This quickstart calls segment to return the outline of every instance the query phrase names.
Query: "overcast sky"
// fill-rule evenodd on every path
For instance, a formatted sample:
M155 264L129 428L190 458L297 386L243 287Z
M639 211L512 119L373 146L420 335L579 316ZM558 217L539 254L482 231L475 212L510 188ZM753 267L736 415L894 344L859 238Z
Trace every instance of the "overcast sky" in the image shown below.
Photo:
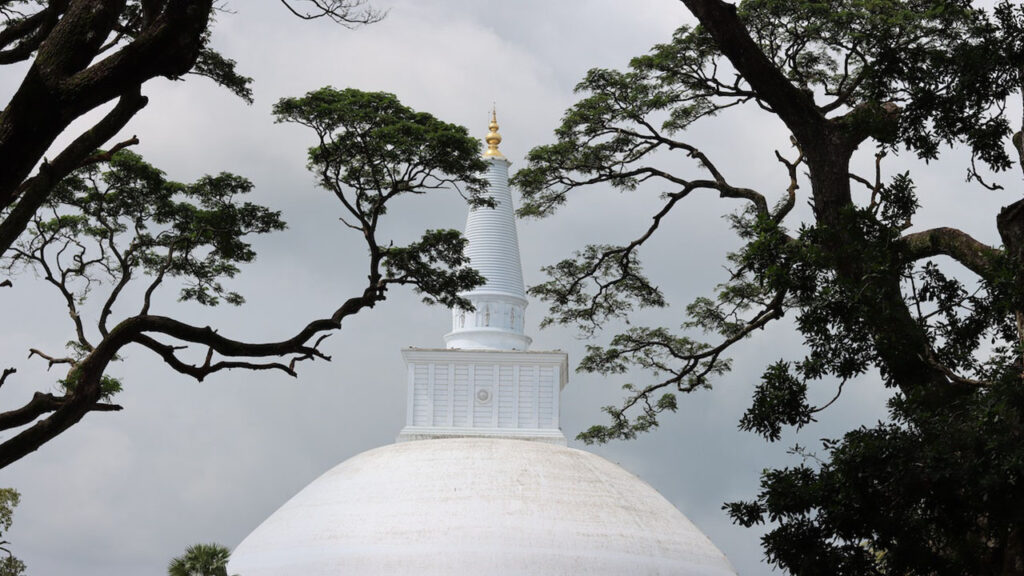
M245 307L210 309L176 303L173 291L164 292L155 312L217 327L224 335L251 340L286 338L311 319L327 315L365 281L364 247L337 219L341 207L313 185L304 163L312 135L300 127L274 124L269 112L274 101L328 85L394 92L404 103L485 135L491 102L497 104L505 154L518 169L528 148L548 142L582 75L591 67L622 67L691 18L674 0L391 1L377 4L391 11L383 22L353 32L322 22L300 22L276 2L233 2L214 28L214 45L255 79L252 107L201 78L146 83L150 103L125 130L142 141L135 149L177 181L189 181L207 173L230 171L252 179L257 200L282 211L290 229L256 241L260 259L229 284L249 299ZM334 361L302 364L298 380L281 374L237 372L217 375L200 384L170 371L145 350L131 348L111 372L124 380L121 413L96 413L44 448L0 473L0 486L13 486L23 493L8 540L34 576L62 574L118 576L165 573L165 563L191 543L214 541L233 547L275 509L322 472L358 453L393 441L403 423L406 382L401 347L439 347L450 322L447 310L423 305L411 291L393 290L384 304L351 320L323 345ZM734 348L734 371L716 382L715 389L681 398L679 413L665 417L661 428L635 441L587 448L623 466L660 490L722 549L742 575L767 574L756 531L733 526L719 508L726 501L755 496L761 469L795 462L785 451L796 442L817 448L819 439L883 418L886 394L870 377L854 383L818 423L773 445L736 429L758 375L768 361L800 358L800 339L783 323ZM681 308L725 278L723 255L737 245L722 217L737 206L706 195L677 208L642 257L674 306L668 311L638 313L633 322L677 326L685 320ZM618 243L639 235L658 208L657 187L625 195L604 189L581 191L554 217L518 224L526 284L543 281L539 270L591 242ZM24 359L30 346L58 354L72 333L59 293L26 274L0 296L0 361L19 370L0 393L2 406L20 404L35 390L51 390L58 371L48 374L42 362ZM775 121L753 108L737 110L694 128L686 138L704 149L735 184L759 189L774 199L783 193L787 180L772 151L790 152L787 132ZM925 205L917 226L957 225L988 243L996 244L995 211L1019 197L1019 180L1007 180L1013 191L993 194L964 186L962 155L953 153L954 163L927 166L908 158L892 159L886 171L912 170ZM623 382L650 383L653 376L637 373L621 379L572 374L562 400L562 426L568 438L604 419L599 407L619 401ZM466 210L454 193L410 199L388 215L385 233L400 243L428 228L463 228ZM534 301L526 314L535 349L566 349L574 366L586 346L571 330L537 330L544 306ZM0 96L7 98L20 80L19 69L0 71ZM822 382L813 397L823 402L835 394L835 382ZM684 158L665 158L666 167L694 174Z

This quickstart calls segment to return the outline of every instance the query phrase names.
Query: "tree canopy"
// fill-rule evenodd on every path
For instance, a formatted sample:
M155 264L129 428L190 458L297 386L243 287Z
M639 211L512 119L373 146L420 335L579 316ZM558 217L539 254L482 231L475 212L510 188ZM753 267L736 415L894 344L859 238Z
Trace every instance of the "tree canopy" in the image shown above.
M808 386L834 382L840 392L851 379L872 374L891 388L890 419L824 442L820 455L800 448L805 464L764 472L761 491L751 501L726 504L727 512L742 525L770 523L763 543L768 561L794 574L1018 574L1024 572L1024 502L1021 498L1024 347L1024 198L1004 208L992 224L1003 244L990 247L954 225L918 230L913 221L922 199L912 174L890 172L885 158L909 153L932 162L947 162L945 147L962 147L970 152L965 190L1022 189L1018 169L1024 169L1024 145L1013 105L1024 90L1024 7L1005 0L989 8L964 0L745 0L737 6L718 0L682 0L700 24L685 27L622 70L592 69L576 88L582 98L565 113L554 143L534 148L513 182L523 191L522 216L546 216L569 203L574 190L604 183L624 191L668 186L663 205L643 234L625 245L593 245L546 269L550 280L531 289L551 305L547 322L574 325L590 336L639 307L666 307L663 291L645 276L638 256L671 211L692 195L710 191L736 206L730 221L742 246L729 256L730 279L688 306L680 330L667 326L633 326L590 349L580 369L616 375L638 367L655 373L654 384L632 387L622 405L606 407L612 421L580 434L588 442L632 437L657 425L660 414L677 409L677 393L706 388L731 368L727 353L735 343L788 316L805 347L767 366L739 426L775 441L785 427L800 428L826 412L808 401ZM738 186L689 135L690 129L742 106L779 120L791 134L794 152L764 151L766 161L777 162L788 184L776 191ZM794 215L803 188L813 211L808 221ZM874 152L873 171L860 174L855 158ZM658 161L673 154L690 165Z
M106 158L94 153L115 137L148 102L141 89L146 82L159 77L179 79L187 75L205 76L247 101L252 102L251 79L238 72L235 61L209 48L215 16L221 10L213 0L192 1L176 0L1 0L0 5L0 67L32 62L17 90L0 113L0 154L5 160L0 169L0 254L8 249L46 201L55 184L75 170ZM360 0L279 0L288 11L304 19L326 19L349 27L378 21L385 15ZM117 102L98 121L72 138L70 143L57 150L50 149L77 119L112 102ZM139 142L135 136L109 147L114 150Z
M107 401L120 385L102 373L127 342L124 323L108 327L114 303L131 280L149 273L151 284L138 317L148 316L151 292L167 277L186 281L181 298L212 306L222 300L238 305L242 297L221 287L221 279L235 275L238 264L251 261L255 255L241 236L283 228L275 212L232 200L252 187L244 178L224 173L189 185L166 181L161 172L123 150L140 142L137 136L111 143L148 101L142 89L151 79L204 76L251 104L253 79L239 72L235 61L210 47L216 17L231 14L217 2L169 0L0 0L0 64L24 76L0 114L0 253L8 275L0 280L0 287L12 286L11 273L30 266L62 293L75 327L71 357L34 350L32 354L73 368L58 384L63 394L38 393L24 406L0 412L0 430L11 430L34 424L0 443L0 468L25 455L74 424L88 411L118 409ZM350 28L379 21L385 15L362 0L279 0L285 11L304 20L325 20ZM78 310L101 277L114 283L97 321L99 340L90 335ZM179 360L176 346L146 338L144 344L181 372L200 378L213 366L198 367ZM214 330L165 325L162 329L194 342L215 334ZM315 329L283 345L309 355L303 346ZM84 129L73 125L95 111L103 114ZM224 340L217 347L229 355L245 354ZM272 346L247 350L261 357L274 354ZM0 386L17 371L7 366L0 375ZM214 370L243 365L229 362ZM133 328L139 335L151 328Z
M134 345L153 352L175 371L198 380L225 369L274 370L295 376L297 362L331 358L318 347L331 331L340 330L343 320L384 300L390 286L411 286L429 302L469 305L457 295L483 282L461 253L466 240L454 230L427 230L419 240L402 246L381 237L377 226L398 197L455 187L476 203L483 185L479 144L465 129L403 106L394 95L325 88L298 98L282 99L275 108L278 120L313 127L315 145L309 151L309 166L317 184L339 199L344 224L358 232L367 251L366 283L362 291L344 300L333 313L307 323L288 338L275 342L248 342L227 337L211 327L194 325L157 312L156 292L169 284L177 286L179 299L207 306L243 303L244 297L224 285L256 256L248 237L284 229L279 212L242 200L253 186L246 178L224 172L186 184L168 180L164 173L126 149L112 154L102 170L96 163L79 169L60 182L28 229L0 261L9 276L30 269L51 285L64 301L74 333L67 354L32 349L30 354L67 369L56 393L38 392L23 406L0 413L0 429L18 431L0 442L0 467L12 463L76 424L87 412L121 410L112 400L123 384L107 372Z

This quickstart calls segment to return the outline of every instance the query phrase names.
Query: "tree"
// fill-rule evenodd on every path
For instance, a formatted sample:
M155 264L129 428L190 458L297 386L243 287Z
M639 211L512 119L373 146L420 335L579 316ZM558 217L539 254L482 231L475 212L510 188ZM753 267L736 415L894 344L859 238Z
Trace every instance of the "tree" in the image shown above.
M459 294L483 282L462 254L465 241L456 230L432 230L407 246L381 240L378 230L380 220L398 197L458 186L468 199L477 203L484 185L478 142L467 130L405 107L391 94L324 88L301 97L284 99L274 108L279 121L299 123L313 128L318 142L308 153L317 184L339 198L346 226L358 231L368 252L366 285L328 316L308 323L287 339L257 344L229 338L208 326L196 326L157 313L154 293L173 279L180 284L179 299L213 307L222 302L239 305L244 299L221 283L238 273L238 265L256 258L246 236L283 229L279 213L241 200L252 184L235 174L208 175L189 185L175 182L133 153L123 150L113 155L105 172L95 165L85 166L60 182L30 228L1 261L9 274L29 268L54 287L66 306L74 334L67 356L32 349L31 354L68 369L58 382L59 394L38 392L24 406L0 413L0 430L22 429L0 442L0 468L14 462L71 427L89 412L121 410L110 401L123 385L106 371L134 345L153 352L175 371L198 380L225 369L276 370L295 376L297 362L331 358L318 348L330 332L341 328L343 320L384 300L391 285L410 285L428 301L466 306ZM133 311L119 316L118 310L128 308L126 297L138 302Z
M169 562L167 571L169 576L228 576L227 567L230 556L230 550L219 544L211 543L209 544L197 544L188 546L182 556L176 557Z
M73 173L109 162L118 151L140 142L135 136L111 145L107 151L98 150L114 138L147 103L142 86L155 77L180 79L187 75L205 76L251 103L251 79L236 71L236 62L209 48L215 15L223 10L212 0L0 0L0 67L30 63L16 91L0 114L0 229L0 257L11 258L10 250L32 222L39 223L38 210L60 204L51 195ZM0 415L1 430L29 424L41 415L52 411L58 420L48 419L0 445L0 468L23 456L79 420L88 410L113 409L99 404L98 371L86 370L94 377L86 378L75 396L38 395L21 409L9 410ZM324 19L349 28L381 20L384 14L360 0L280 0L285 9L304 20ZM91 112L104 110L105 114L91 126L74 135L66 133L72 123ZM16 371L12 366L0 372L0 385ZM62 148L53 148L61 135L71 141ZM13 285L11 278L0 279L0 288ZM86 368L93 364L78 351ZM97 368L101 373L109 359L104 359Z
M2 488L0 492L0 551L8 554L0 562L0 576L22 576L26 568L24 563L13 555L7 547L10 543L3 539L4 534L9 530L13 522L13 511L20 501L20 495L16 490L9 488Z
M7 250L46 201L55 184L74 170L105 158L94 153L116 135L147 102L141 86L155 77L179 78L187 74L206 76L251 103L251 79L237 72L235 61L209 48L214 13L218 10L215 0L0 0L0 66L32 61L16 93L0 113L0 194L0 255ZM365 0L280 0L294 14L306 19L326 18L349 27L380 20L384 14L365 5ZM90 128L83 131L48 160L44 155L76 119L115 100L116 104ZM138 143L134 136L112 147L116 149Z
M573 189L604 183L629 192L655 181L673 187L646 232L624 246L595 245L545 270L551 278L531 291L551 303L547 323L574 324L590 335L636 307L665 307L663 293L644 276L637 254L673 208L693 193L711 191L742 206L730 220L743 246L730 256L731 276L712 296L689 304L682 334L666 327L631 327L602 346L591 346L580 369L614 375L638 366L661 375L653 385L630 389L623 405L606 407L612 422L580 434L588 442L632 437L657 425L659 414L677 408L675 393L705 388L729 367L730 346L789 314L805 342L804 352L768 365L739 426L777 441L784 426L799 428L823 413L807 401L807 388L818 381L838 382L839 394L851 378L874 373L891 389L890 420L825 442L822 455L808 453L804 465L765 472L757 498L724 507L736 522L748 526L769 521L773 526L762 542L769 562L794 574L1024 574L1024 395L1024 199L1003 208L994 224L1003 246L988 246L955 227L913 230L918 198L911 174L887 174L885 158L904 151L939 161L944 144L969 149L968 183L990 189L1002 187L992 179L1024 163L1022 133L1012 133L1008 106L1024 87L1024 8L1006 0L989 10L965 0L746 0L737 7L720 0L682 0L700 24L678 30L671 41L632 61L627 71L591 70L576 89L585 96L567 112L552 144L535 148L514 181L524 193L523 215L544 217L566 202ZM735 186L708 155L684 137L689 128L744 105L780 120L791 133L794 155L774 154L790 184L776 199L764 191ZM708 176L695 179L660 166L657 154L666 152L688 159ZM793 209L802 184L809 185L812 220L794 222ZM874 148L873 174L858 174L857 150ZM711 342L697 338L696 329L715 336Z

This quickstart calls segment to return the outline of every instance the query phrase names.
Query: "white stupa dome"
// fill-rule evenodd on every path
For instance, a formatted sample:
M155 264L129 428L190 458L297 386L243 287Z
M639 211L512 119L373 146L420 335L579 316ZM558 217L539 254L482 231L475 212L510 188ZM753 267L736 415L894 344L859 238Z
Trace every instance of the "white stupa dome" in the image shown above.
M646 483L615 464L587 452L543 442L496 438L447 438L398 443L364 452L331 469L283 505L235 549L228 571L246 576L307 576L414 575L418 576L549 575L735 575L727 559L684 515Z
M736 574L723 554L677 509L642 480L596 455L567 447L559 424L561 390L567 383L568 359L564 351L528 351L531 340L522 329L526 304L506 160L500 152L497 117L493 112L487 142L489 194L497 206L471 210L467 223L468 254L488 279L485 286L464 294L475 310L453 310L453 325L444 349L409 348L402 351L408 377L406 423L396 444L363 452L330 470L293 497L251 533L233 552L228 573L246 576L650 576L728 576Z

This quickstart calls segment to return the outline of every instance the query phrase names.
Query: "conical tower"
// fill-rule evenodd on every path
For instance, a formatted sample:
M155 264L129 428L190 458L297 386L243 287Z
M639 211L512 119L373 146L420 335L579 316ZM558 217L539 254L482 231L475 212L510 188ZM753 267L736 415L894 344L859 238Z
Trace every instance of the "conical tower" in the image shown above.
M486 284L462 295L472 303L474 310L452 310L453 328L445 337L446 349L407 349L402 352L408 368L407 422L398 440L461 436L481 436L538 440L566 444L559 426L559 395L567 380L567 355L563 352L528 352L531 339L524 332L524 315L527 303L524 287L512 197L508 182L509 162L499 150L501 139L496 113L492 111L484 158L488 163L486 194L494 201L494 206L472 208L469 212L465 234L468 240L466 252L472 266L484 276Z
M488 184L486 196L495 202L494 207L477 207L470 210L465 231L468 242L466 252L471 264L486 280L485 284L463 295L473 304L474 311L453 310L453 331L445 336L446 347L450 349L483 350L527 350L532 340L524 334L524 314L527 303L524 286L512 197L508 182L508 170L510 163L499 150L501 139L495 111L493 111L486 140L488 147L484 156L489 165L486 177Z

